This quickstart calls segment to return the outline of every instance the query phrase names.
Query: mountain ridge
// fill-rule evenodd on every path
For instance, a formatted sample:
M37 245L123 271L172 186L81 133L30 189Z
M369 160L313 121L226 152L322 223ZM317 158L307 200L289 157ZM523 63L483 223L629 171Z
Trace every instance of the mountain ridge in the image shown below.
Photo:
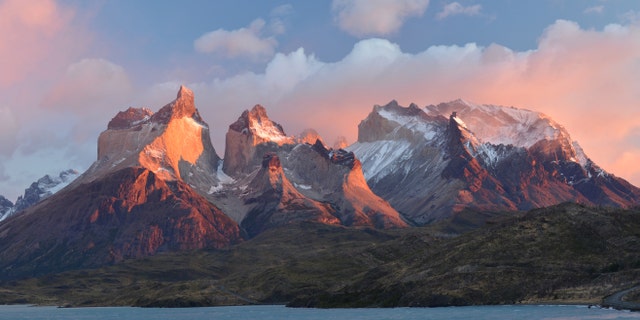
M594 205L607 205L629 207L640 202L640 190L626 181L606 172L589 159L577 142L573 141L566 130L547 116L533 111L490 105L474 105L461 100L421 108L414 104L405 108L392 101L384 106L375 106L370 114L359 125L358 141L347 148L361 158L365 175L373 191L386 199L411 221L421 225L438 220L467 207L488 210L526 210L571 201Z
M358 126L359 141L344 149L327 147L316 132L308 130L297 136L288 136L282 126L268 117L266 109L259 105L244 111L227 132L224 159L220 158L211 144L208 125L199 114L192 91L182 85L175 99L155 112L145 108L129 108L116 114L99 137L97 157L93 165L64 189L23 212L0 223L0 262L0 270L13 277L116 263L124 259L145 257L159 252L225 247L256 237L269 230L303 222L316 222L347 227L389 229L419 226L454 218L464 212L515 212L572 201L590 205L628 207L640 203L640 189L606 172L591 161L564 128L546 116L532 111L488 105L474 105L461 100L421 108L414 104L403 108L395 100L384 106L375 105L372 111ZM492 129L475 129L490 122Z

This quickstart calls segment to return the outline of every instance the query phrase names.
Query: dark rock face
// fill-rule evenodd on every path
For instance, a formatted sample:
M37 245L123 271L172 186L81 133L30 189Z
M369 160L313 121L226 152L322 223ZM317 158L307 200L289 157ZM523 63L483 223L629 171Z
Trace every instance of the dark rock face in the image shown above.
M548 206L568 201L592 205L627 207L640 203L640 190L622 179L607 173L592 162L570 138L565 129L544 115L526 110L484 105L476 107L460 100L449 103L425 107L426 112L414 106L407 108L400 107L394 102L382 107L376 106L373 111L359 126L359 141L348 149L354 152L364 163L365 176L373 191L389 201L407 220L422 224L448 217L465 208L484 210L525 210ZM443 117L443 112L449 112L449 120Z
M181 87L176 99L163 107L155 114L148 110L131 108L116 115L99 138L98 159L89 169L63 190L0 224L0 268L6 277L15 277L116 263L124 259L145 257L159 252L205 248L221 248L242 240L239 225L204 197L210 189L218 186L217 170L219 159L211 145L208 128L195 108L193 93L185 87ZM54 178L45 177L32 186L18 204L39 197Z
M251 207L242 222L242 226L250 236L254 236L270 228L300 221L313 221L328 224L339 224L340 222L334 215L334 211L330 205L307 198L296 189L284 174L279 157L274 153L266 153L263 157L262 166L248 186L250 192L243 197L245 203Z
M233 177L239 177L250 173L259 168L262 157L266 152L276 152L281 148L286 146L295 144L295 139L286 135L281 125L271 120L267 115L266 109L260 105L256 105L250 110L245 110L238 119L238 120L230 125L226 137L225 152L223 165L223 169L225 173Z
M354 153L342 150L325 149L318 140L313 146L306 144L296 146L291 152L286 155L286 161L284 165L288 170L291 181L298 185L302 186L300 192L316 200L331 204L342 224L348 226L372 226L378 228L390 228L407 226L395 209L390 206L388 202L374 194L366 183L359 160L355 158Z
M220 203L224 211L238 213L234 217L252 236L274 226L303 220L351 226L371 226L380 228L403 227L407 225L388 203L374 194L367 185L362 174L361 165L353 153L342 149L336 150L330 149L318 138L311 144L285 135L282 127L268 118L263 107L257 106L250 111L245 111L235 123L231 125L227 134L227 142L224 163L224 169L226 173L236 178L236 183L213 195L215 203ZM240 196L244 202L235 202L229 199ZM312 132L305 137L316 136L317 133Z
M4 278L43 274L64 270L97 266L118 262L124 259L145 257L160 252L203 248L207 247L220 248L241 241L240 231L238 225L182 181L164 181L147 169L137 167L124 169L80 187L58 193L10 220L0 226L0 269Z

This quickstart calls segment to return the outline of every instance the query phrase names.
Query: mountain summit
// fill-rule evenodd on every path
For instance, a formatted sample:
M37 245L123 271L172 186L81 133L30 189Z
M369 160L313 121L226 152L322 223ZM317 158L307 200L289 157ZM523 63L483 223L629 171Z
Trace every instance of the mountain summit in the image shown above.
M234 182L212 194L213 201L226 211L252 235L268 226L282 225L307 217L307 220L350 226L371 226L379 228L402 227L407 226L396 210L370 190L364 179L360 163L352 152L340 149L336 150L326 148L318 137L313 145L307 142L315 133L308 130L297 138L286 135L281 125L271 120L262 106L257 105L250 110L245 110L237 120L229 126L223 166L225 173L234 178Z
M0 226L0 269L3 277L40 274L77 268L94 267L117 262L129 258L139 258L161 252L209 247L221 248L242 240L239 225L203 196L210 188L218 185L217 170L219 159L211 144L207 125L201 118L194 104L193 92L182 86L176 99L163 107L156 113L144 108L130 108L117 114L109 123L106 130L100 134L98 141L98 158L89 169L64 189L32 207L5 220Z
M182 85L174 101L164 106L156 113L144 108L130 108L117 114L109 123L106 131L101 133L98 140L98 159L82 177L82 181L89 181L121 168L136 166L144 167L165 180L182 180L203 190L218 184L217 169L220 159L217 155L210 141L209 127L201 117L195 106L193 92Z
M393 101L384 106L375 106L367 118L359 124L358 142L348 148L361 159L365 176L373 191L391 203L407 219L417 224L423 224L448 217L466 208L481 210L526 210L569 201L592 205L605 205L627 207L640 202L640 190L626 181L607 173L586 156L579 144L571 139L566 129L544 114L523 109L490 105L477 105L461 100L420 108L413 104L406 108Z
M598 167L560 125L544 114L516 108L474 104L459 100L421 108L414 104L404 107L393 101L384 106L378 106L359 124L358 141L347 149L326 147L317 131L308 129L296 137L287 135L282 126L268 117L266 109L259 105L244 111L227 131L224 160L219 158L210 141L208 124L200 117L192 91L183 86L173 101L154 112L146 108L129 108L116 114L99 137L97 159L87 171L59 191L50 177L35 184L29 194L38 196L38 202L0 222L0 279L37 275L80 268L95 267L169 251L225 247L259 235L266 230L301 222L312 222L353 227L396 228L425 224L455 216L464 211L512 211L543 207L567 201L593 205L626 207L640 203L640 189ZM15 205L0 196L0 214L7 214Z

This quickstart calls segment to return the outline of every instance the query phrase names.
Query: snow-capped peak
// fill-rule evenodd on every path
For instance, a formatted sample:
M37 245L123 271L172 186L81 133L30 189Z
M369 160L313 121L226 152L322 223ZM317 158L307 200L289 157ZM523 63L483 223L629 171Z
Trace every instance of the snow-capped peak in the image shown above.
M0 214L0 221L5 219L32 206L58 192L68 185L79 176L79 172L72 169L61 171L58 175L52 174L47 174L31 184L29 188L25 189L24 195L18 197L14 205L5 212L4 215Z
M246 110L236 122L230 127L245 134L251 133L255 139L254 144L265 142L274 142L279 145L294 143L294 138L286 135L281 125L269 119L267 115L266 110L262 105L256 105L250 110Z
M374 110L377 114L386 119L394 122L400 125L394 130L398 131L401 128L405 128L415 132L419 132L428 141L430 141L436 137L439 130L437 124L430 118L417 105L413 104L406 108L399 106L395 100L384 106L375 106Z
M446 103L442 103L436 106L432 105L425 107L425 113L432 115L441 115L445 116L455 111L458 119L464 119L463 123L476 137L479 141L496 145L502 144L528 148L542 140L550 140L567 139L571 142L569 135L565 129L545 114L525 109L473 103L459 99Z

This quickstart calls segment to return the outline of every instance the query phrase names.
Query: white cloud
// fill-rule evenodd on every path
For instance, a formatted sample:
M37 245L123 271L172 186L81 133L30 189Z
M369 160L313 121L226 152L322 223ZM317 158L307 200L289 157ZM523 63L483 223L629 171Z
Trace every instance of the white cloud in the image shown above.
M341 29L352 35L359 37L374 35L387 35L395 32L399 30L407 18L411 17L420 16L424 13L428 6L430 0L333 0L332 5L332 10L336 21Z
M441 20L446 18L450 16L458 15L462 15L473 16L480 14L482 6L478 4L475 5L465 6L457 2L453 2L448 4L444 6L442 11L437 14L437 19Z
M583 13L588 14L600 14L603 12L604 8L604 6L603 5L599 5L597 6L593 6L586 8L583 12Z
M243 57L248 57L254 59L259 59L273 56L277 42L274 37L263 37L263 32L266 22L262 19L255 19L248 27L230 31L222 29L218 29L204 34L194 41L194 47L196 51L203 53L219 53L228 58ZM282 28L278 28L280 31L284 32Z

